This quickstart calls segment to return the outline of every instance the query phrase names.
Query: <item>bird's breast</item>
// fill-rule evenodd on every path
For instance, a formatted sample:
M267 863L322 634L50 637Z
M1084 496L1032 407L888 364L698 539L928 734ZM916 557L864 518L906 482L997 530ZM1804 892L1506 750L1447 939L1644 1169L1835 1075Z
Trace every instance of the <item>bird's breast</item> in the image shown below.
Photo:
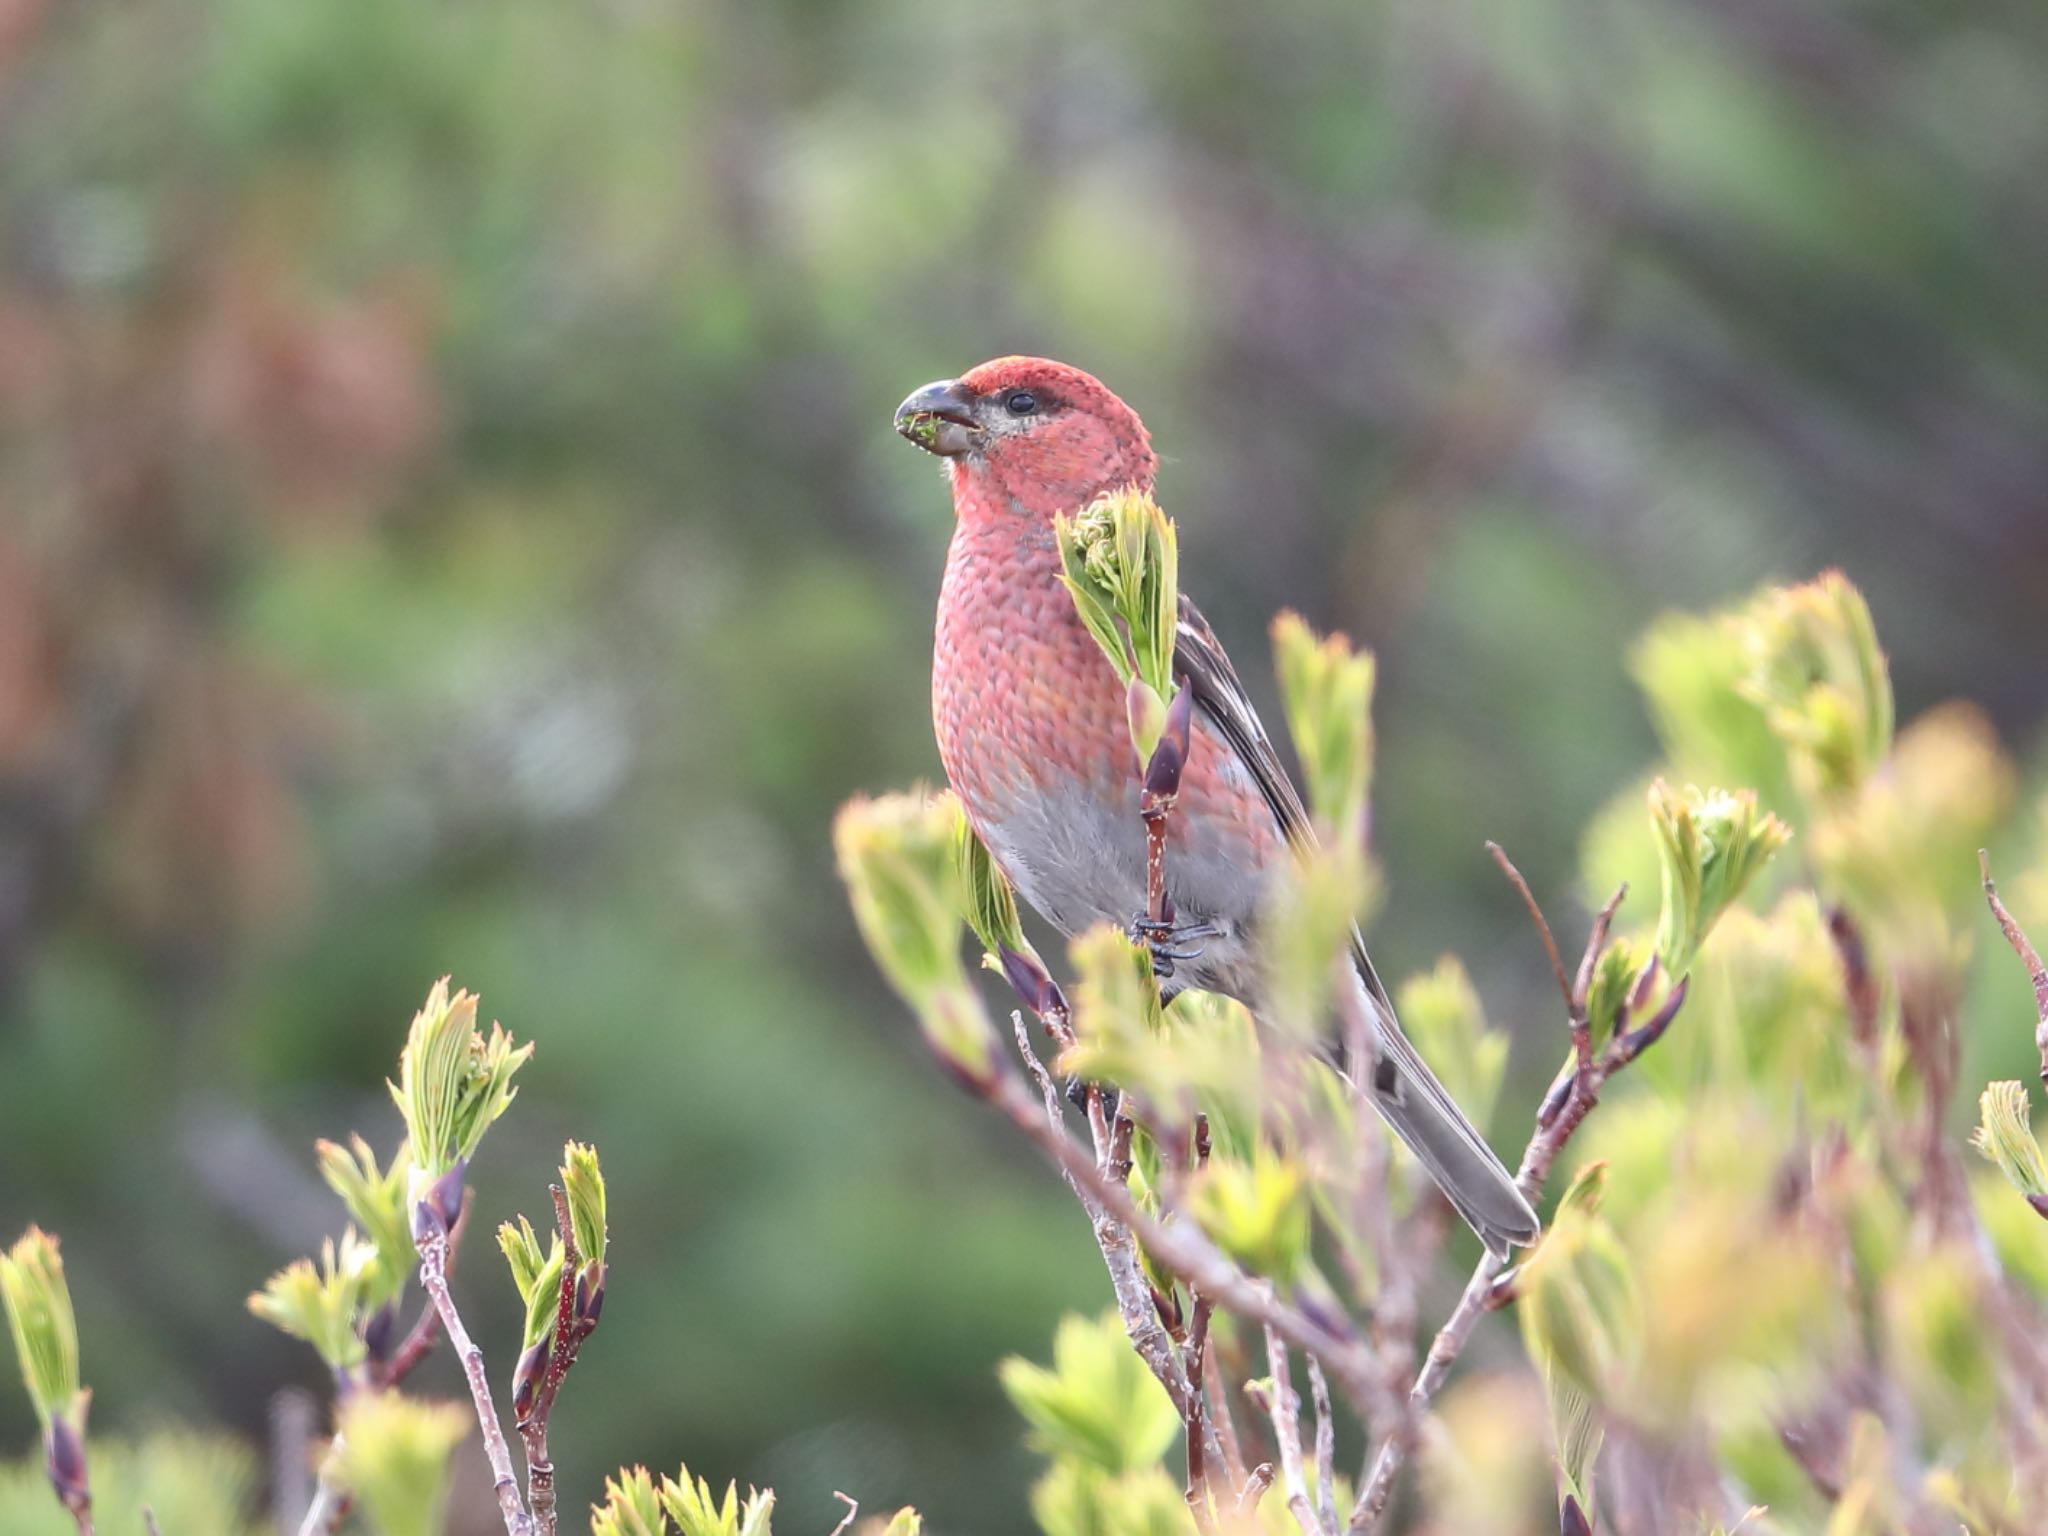
M934 634L933 723L944 768L974 827L1027 902L1068 934L1101 920L1125 923L1144 905L1144 833L1139 817L1139 767L1129 737L1122 684L1077 615L1059 576L1058 556L1049 527L959 523L949 554ZM1170 890L1180 914L1249 929L1281 839L1254 779L1198 714L1178 807L1170 825L1167 866Z

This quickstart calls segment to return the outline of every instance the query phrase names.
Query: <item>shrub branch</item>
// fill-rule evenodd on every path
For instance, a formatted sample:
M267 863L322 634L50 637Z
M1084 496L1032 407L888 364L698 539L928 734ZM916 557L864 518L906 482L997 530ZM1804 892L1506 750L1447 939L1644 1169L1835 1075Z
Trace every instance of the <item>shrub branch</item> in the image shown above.
M482 1353L467 1332L448 1286L449 1237L446 1228L433 1221L419 1237L420 1278L464 1371L474 1403L483 1440L493 1474L495 1491L508 1536L534 1536L533 1523L522 1502L509 1451L496 1410Z
M2041 1061L2041 1074L2044 1085L2048 1085L2048 969L2038 951L2002 901L1991 875L1988 852L1980 848L1978 855L1981 884L1989 907L2007 941L2029 973L2037 1008L2036 1043Z
M1533 1205L1562 1149L1596 1104L1606 1079L1630 1063L1661 1036L1684 1002L1685 981L1674 986L1660 1010L1642 1025L1630 1030L1623 1014L1605 1051L1594 1051L1587 1001L1597 961L1607 945L1614 916L1627 891L1623 884L1596 914L1575 980L1564 988L1573 1059L1541 1109L1517 1172L1516 1186ZM1508 1264L1488 1251L1477 1262L1449 1318L1436 1335L1399 1414L1371 1456L1346 1528L1355 1536L1374 1530L1388 1503L1396 1479L1413 1447L1418 1427L1481 1318L1497 1307L1494 1285ZM1503 850L1490 843L1489 851L1524 900L1561 984L1565 972L1547 923L1525 880Z

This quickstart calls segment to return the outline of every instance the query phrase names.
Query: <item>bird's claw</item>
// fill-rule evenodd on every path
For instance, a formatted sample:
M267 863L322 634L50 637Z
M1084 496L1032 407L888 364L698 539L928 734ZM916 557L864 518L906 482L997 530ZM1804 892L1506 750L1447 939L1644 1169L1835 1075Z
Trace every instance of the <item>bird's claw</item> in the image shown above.
M1192 961L1203 956L1204 948L1198 941L1221 936L1223 929L1211 922L1181 923L1171 919L1157 919L1141 914L1130 922L1128 932L1132 942L1145 945L1150 952L1155 975L1163 979L1173 977L1177 963Z

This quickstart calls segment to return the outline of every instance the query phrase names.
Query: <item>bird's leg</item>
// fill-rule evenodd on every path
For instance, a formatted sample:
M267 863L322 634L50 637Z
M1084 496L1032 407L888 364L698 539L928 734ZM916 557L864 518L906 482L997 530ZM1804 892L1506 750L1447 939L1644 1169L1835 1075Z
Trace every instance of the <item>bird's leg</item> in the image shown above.
M1169 903L1166 916L1157 919L1143 912L1131 920L1127 932L1132 942L1146 946L1151 955L1155 974L1163 979L1174 976L1176 963L1195 960L1205 952L1200 941L1222 936L1223 930L1213 922L1204 921L1180 923Z

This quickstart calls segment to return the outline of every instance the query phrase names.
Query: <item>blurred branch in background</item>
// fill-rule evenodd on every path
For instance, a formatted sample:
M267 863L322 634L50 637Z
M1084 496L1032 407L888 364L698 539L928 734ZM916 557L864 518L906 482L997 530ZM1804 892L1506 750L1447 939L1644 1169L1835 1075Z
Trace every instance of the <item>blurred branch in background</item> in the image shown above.
M1045 1151L1095 1218L1106 1210L1141 1248L1152 1316L1132 1318L1133 1287L1117 1280L1122 1327L1187 1441L1187 1486L1177 1498L1164 1461L1171 1438L1132 1418L1130 1377L1063 1335L1051 1377L1013 1368L1005 1380L1052 1462L1032 1505L1046 1536L1161 1529L1238 1530L1278 1509L1302 1536L1377 1530L1416 1446L1455 1467L1523 1434L1515 1417L1437 1403L1484 1318L1512 1307L1550 1424L1554 1530L1803 1532L1886 1508L1900 1530L2019 1531L2043 1457L2042 1240L1963 1174L1945 1114L1955 1094L1967 881L1954 876L1979 830L1996 822L2007 769L1972 715L1941 705L1896 733L1889 671L1862 595L1834 571L1703 620L1664 620L1640 674L1662 730L1768 791L1673 789L1659 776L1626 825L1603 825L1596 862L1651 861L1660 898L1654 925L1617 930L1625 881L1598 913L1571 977L1526 879L1492 848L1535 923L1564 1002L1570 1048L1522 1160L1517 1183L1533 1201L1567 1151L1579 1161L1547 1231L1518 1268L1482 1254L1405 1393L1384 1387L1413 1346L1384 1330L1388 1311L1413 1328L1403 1267L1436 1251L1428 1210L1441 1198L1318 1049L1333 1013L1364 1062L1365 1025L1328 991L1366 886L1329 879L1310 844L1264 916L1273 1006L1257 1027L1238 1005L1184 991L1163 1006L1148 945L1105 928L1073 941L1074 1005L1052 1021L1097 1145L1078 1142L1019 1015L1015 1034L1037 1093L1010 1072L957 951L963 926L1035 1011L1065 994L1016 930L1015 904L949 794L850 802L835 828L840 867L864 936L947 1072ZM1306 686L1308 657L1337 670L1365 664L1289 622L1275 630L1311 803L1363 819L1366 686ZM1471 1103L1494 1100L1477 1003L1405 988L1416 1045ZM1512 1479L1438 1474L1427 1479L1413 1529L1537 1529ZM1232 1346L1234 1386L1272 1425L1262 1474L1219 1456L1195 1393L1219 1337ZM2016 1082L1986 1091L1978 1144L2039 1211L2048 1210L2048 1168ZM1366 1448L1359 1484L1339 1491L1325 1372L1352 1410ZM1312 1426L1291 1376L1290 1349L1305 1353L1316 1396ZM1773 862L1798 826L1813 850L1800 871ZM1640 1063L1627 1099L1591 1117L1618 1073ZM1112 1089L1128 1151L1102 1156ZM2039 969L1985 876L1985 893L2031 971ZM1112 660L1133 615L1092 627ZM1252 1377L1244 1337L1263 1338L1268 1377ZM1752 886L1776 897L1768 918L1738 905Z

